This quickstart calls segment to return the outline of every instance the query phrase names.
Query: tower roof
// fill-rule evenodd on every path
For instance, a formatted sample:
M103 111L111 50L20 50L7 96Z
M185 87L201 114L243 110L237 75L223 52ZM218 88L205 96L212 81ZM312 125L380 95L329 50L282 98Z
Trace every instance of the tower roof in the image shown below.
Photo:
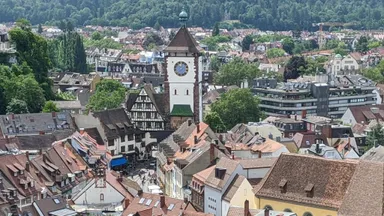
M170 43L167 48L164 49L164 52L183 52L196 53L200 53L202 49L190 33L186 27L181 27L174 37Z

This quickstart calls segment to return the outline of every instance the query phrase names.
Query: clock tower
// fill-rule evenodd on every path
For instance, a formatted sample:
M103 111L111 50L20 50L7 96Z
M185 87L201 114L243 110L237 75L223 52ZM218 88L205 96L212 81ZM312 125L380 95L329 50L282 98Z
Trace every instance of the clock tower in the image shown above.
M182 25L168 46L164 51L165 53L165 83L166 103L169 109L171 123L171 127L176 128L187 119L192 119L196 122L202 120L202 64L201 49L196 41L187 29L186 24L188 17L187 12L183 9L179 16Z

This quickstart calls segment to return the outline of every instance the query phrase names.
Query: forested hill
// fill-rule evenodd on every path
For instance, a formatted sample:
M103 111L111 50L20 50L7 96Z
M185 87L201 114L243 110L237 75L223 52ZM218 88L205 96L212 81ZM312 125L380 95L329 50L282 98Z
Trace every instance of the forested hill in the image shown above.
M0 22L8 22L23 18L30 20L32 24L45 23L54 23L69 17L75 25L95 25L128 26L132 28L140 28L146 26L154 26L156 22L165 27L174 27L178 26L177 16L184 4L190 15L190 25L212 27L215 23L224 19L239 20L244 23L265 30L313 29L312 23L325 22L358 22L353 28L378 29L384 26L384 0L187 0L85 0L0 0Z

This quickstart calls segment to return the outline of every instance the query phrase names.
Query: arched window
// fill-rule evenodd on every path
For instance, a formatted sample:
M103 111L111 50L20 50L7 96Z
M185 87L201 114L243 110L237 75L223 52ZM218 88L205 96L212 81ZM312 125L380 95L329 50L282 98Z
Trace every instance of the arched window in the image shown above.
M189 90L187 88L186 93L186 95L189 95Z
M310 212L306 212L302 215L305 216L313 216Z
M174 95L177 95L177 91L178 90L174 89Z
M104 201L104 194L102 192L100 195L100 201Z
M267 204L264 208L264 209L269 210L273 210L272 206L268 205Z
M284 209L284 212L292 212L292 210L288 208Z

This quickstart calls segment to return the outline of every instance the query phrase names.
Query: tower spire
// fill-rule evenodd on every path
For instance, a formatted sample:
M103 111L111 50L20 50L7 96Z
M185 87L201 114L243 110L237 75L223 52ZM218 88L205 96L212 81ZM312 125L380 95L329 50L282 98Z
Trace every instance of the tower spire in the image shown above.
M182 26L180 26L185 28L186 26L186 24L188 20L188 13L186 11L184 5L181 12L179 15L179 21L180 21Z

